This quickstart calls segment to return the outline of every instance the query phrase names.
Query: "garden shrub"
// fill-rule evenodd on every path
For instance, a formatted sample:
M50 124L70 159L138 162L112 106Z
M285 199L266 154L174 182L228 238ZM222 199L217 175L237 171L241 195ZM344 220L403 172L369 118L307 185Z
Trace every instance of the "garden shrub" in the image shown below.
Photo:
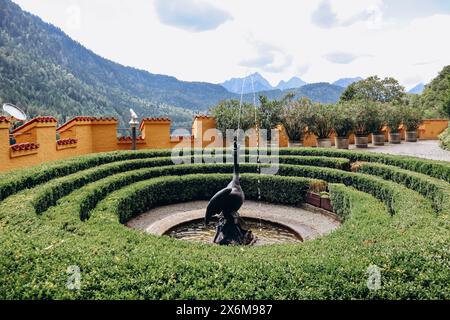
M175 176L169 176L152 179L136 183L122 189L116 195L117 206L116 207L116 213L119 217L122 224L135 215L150 210L153 206L196 200L205 200L211 197L228 183L232 177L230 174L191 174L193 175ZM258 199L258 180L261 180L261 200L276 203L296 205L303 202L304 194L308 188L311 179L296 177L289 177L267 176L255 174L243 174L241 178L241 184L247 199ZM291 190L288 195L285 190Z
M37 213L42 213L50 207L56 204L58 199L87 184L107 177L122 172L143 168L173 165L173 160L185 161L194 163L196 158L206 161L213 158L206 158L187 156L185 157L177 157L173 158L167 157L160 157L156 158L128 160L110 163L83 171L51 181L41 188L37 193L36 198L32 201ZM321 157L298 156L279 156L279 163L299 164L314 165L326 167L338 168L349 171L350 163L348 159ZM272 157L262 156L261 161L263 164L268 162ZM249 162L250 157L246 156L244 161ZM256 161L256 158L251 157L251 160ZM82 213L87 213L84 209Z
M408 156L404 156L381 154L371 152L338 150L334 149L304 148L281 148L279 152L282 155L293 155L316 156L329 156L349 159L352 162L361 161L381 163L394 166L408 170L417 172L450 182L450 162L430 160Z
M357 167L359 172L378 176L384 179L394 181L404 185L410 189L414 190L433 201L433 206L436 211L446 213L450 213L450 186L447 182L437 179L418 173L382 164L374 163L360 163Z
M257 199L259 179L264 201L295 205L302 202L304 191L318 179L328 181L331 201L337 214L344 219L343 226L327 236L303 243L241 248L213 246L148 235L119 224L155 205L207 198L230 182L230 164L215 165L211 164L174 165L153 158L170 157L169 151L134 153L130 159L125 155L99 155L49 164L50 173L44 173L38 178L31 177L35 168L16 172L15 187L7 189L2 179L0 189L4 191L0 205L0 299L312 299L450 299L450 262L448 249L449 233L448 214L436 215L432 207L432 184L444 183L447 164L440 162L424 161L413 158L305 149L281 151L282 155L295 155L296 151L307 157L317 156L346 158L353 162L370 158L369 166L381 161L397 171L392 182L381 179L386 166L380 166L382 171L354 173L343 167L333 168L316 166L285 156L277 177L246 173L242 174L242 186L248 199ZM70 264L79 266L82 273L81 290L67 290L67 268ZM372 265L379 267L382 277L381 290L369 290L367 286L367 268ZM82 222L79 216L80 204L85 202L92 211L90 219ZM36 215L33 204L40 203L45 207L56 200L58 204L47 211L45 215ZM242 172L256 172L256 164L241 164ZM406 170L437 176L425 183L425 176ZM71 179L76 191L69 194L60 185L71 188ZM140 163L142 167L122 163L116 168L118 161Z
M440 144L443 149L450 151L450 128L447 128L444 132L439 135Z

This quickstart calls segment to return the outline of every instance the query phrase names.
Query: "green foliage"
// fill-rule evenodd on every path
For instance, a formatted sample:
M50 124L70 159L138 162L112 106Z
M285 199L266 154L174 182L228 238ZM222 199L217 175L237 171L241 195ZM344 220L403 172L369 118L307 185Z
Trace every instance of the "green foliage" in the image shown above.
M224 135L228 129L237 130L239 123L241 129L245 131L255 126L255 119L256 107L251 104L247 103L243 103L240 110L240 102L237 100L225 100L210 109L210 113L216 120L216 128L220 130ZM238 121L240 116L240 122Z
M442 192L449 192L448 183L412 172L420 171L443 176L449 168L448 163L412 158L346 151L301 148L281 150L279 174L275 176L246 173L242 174L242 185L248 199L257 199L260 186L263 201L293 205L301 203L307 187L328 181L328 191L334 210L345 221L341 227L327 236L300 244L289 244L255 247L224 247L191 243L164 237L157 237L127 228L119 223L156 206L174 202L206 199L229 182L231 166L227 164L204 164L174 165L169 162L170 150L110 153L51 163L39 170L26 169L8 177L9 181L18 180L16 192L0 202L0 284L0 297L4 299L404 299L447 299L450 295L448 287L449 263L447 251L448 235L448 216L445 212L447 203ZM376 264L382 273L382 290L372 291L367 288L367 267ZM67 290L67 266L75 264L81 268L81 290ZM364 173L349 173L349 161L338 158L370 160L374 162L390 162L390 167L373 163L363 164L361 170L369 170ZM59 204L36 216L32 201L41 196ZM242 164L242 172L256 172L256 164ZM52 171L37 180L30 179L31 175L46 170ZM28 176L30 186L25 186L24 181ZM432 206L442 213L437 216ZM333 161L340 164L331 169ZM57 167L62 174L55 174Z
M330 111L332 113L331 124L334 131L338 137L348 138L350 134L354 131L355 127L355 123L353 117L352 110L344 103L334 105Z
M367 79L352 83L341 95L341 101L352 101L359 100L376 102L387 103L399 103L406 97L405 88L401 86L397 80L393 78L389 78L381 79L377 76L372 76Z
M444 132L439 135L440 143L441 147L446 150L449 150L450 152L450 128L447 128Z
M275 128L279 124L281 123L281 115L286 101L285 99L279 100L270 100L266 97L261 95L259 98L260 105L258 109L258 127L263 130L267 130L268 136L268 140L271 140L271 130Z
M437 161L429 160L407 156L403 156L383 154L378 154L370 152L351 151L330 149L304 148L282 148L279 152L280 155L288 155L292 156L296 155L309 156L323 156L345 158L349 159L352 162L362 161L367 162L376 162L394 166L415 172L421 173L450 183L450 163L443 161Z
M409 105L404 105L402 109L402 120L403 124L406 128L407 131L416 131L420 125L423 119L423 112L419 108Z
M450 66L445 66L436 78L432 80L430 84L427 85L420 99L421 106L424 111L427 118L433 118L450 117L450 72Z
M307 126L306 119L305 115L312 106L312 102L307 98L302 98L298 100L288 103L287 103L282 113L281 122L283 125L290 140L293 141L300 141L303 137L304 132Z
M194 172L199 173L227 173L232 171L231 164L187 165L178 165L173 168L174 160L184 163L212 162L215 158L188 157L175 158L165 157L114 162L86 170L51 181L41 188L36 193L32 203L37 213L42 213L50 207L55 205L59 199L77 189L87 185L84 189L84 200L80 200L80 215L83 219L88 217L89 211L107 194L131 183L160 176L189 174ZM323 157L281 156L278 160L280 164L312 165L349 170L351 165L347 159ZM246 156L245 164L241 164L241 172L257 172L257 166L247 163L256 163L256 159ZM259 161L264 165L277 159L261 156ZM100 183L92 183L98 181Z
M232 176L229 174L191 174L193 175L175 176L171 176L144 181L129 186L120 190L115 196L117 203L115 212L119 216L119 220L124 223L137 214L144 212L154 207L166 204L197 200L205 200L210 198L226 184L228 183ZM261 200L273 203L296 205L301 203L311 180L303 178L297 177L262 176L257 174L243 174L241 178L241 184L245 192L247 199L258 200L258 185L257 181L261 179ZM295 194L286 195L285 190L294 190ZM183 190L183 192L173 192L170 190Z
M393 181L404 185L410 189L414 190L433 201L433 207L437 212L450 213L450 189L448 183L438 179L430 177L426 175L395 167L377 163L359 163L357 167L359 172L372 175L378 176L384 179Z
M385 111L386 105L370 101L356 100L355 101L345 102L344 105L350 110L352 119L355 127L355 135L360 136L366 136L372 133L380 133L383 126L385 122Z
M390 133L398 133L400 125L401 125L404 118L404 114L402 106L398 105L390 104L386 106L386 114L388 115L386 118L386 124L389 129L390 129Z
M315 134L319 139L328 138L331 136L333 128L332 127L332 120L333 114L331 111L332 105L314 104L307 107L305 113L306 123L308 127L308 131Z

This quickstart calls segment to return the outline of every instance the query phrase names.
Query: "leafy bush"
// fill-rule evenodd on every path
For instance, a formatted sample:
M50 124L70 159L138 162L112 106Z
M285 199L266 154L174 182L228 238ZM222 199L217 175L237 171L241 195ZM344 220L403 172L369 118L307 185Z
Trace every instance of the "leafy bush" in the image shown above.
M355 128L355 124L352 116L351 109L345 104L341 103L333 106L331 111L332 115L331 121L332 127L337 136L337 137L348 138Z
M286 104L283 110L281 121L285 129L288 136L291 141L300 141L303 137L304 132L307 126L305 115L306 115L307 111L312 105L312 101L306 98L302 98L298 100Z
M390 133L397 133L399 132L399 128L402 123L404 115L403 113L403 109L400 105L388 104L390 105L386 105L386 111L388 115L386 120L386 124L389 129L390 129Z
M240 101L236 100L225 100L220 102L215 106L211 108L209 112L216 120L216 128L224 134L230 129L237 130L238 126L245 131L253 127L255 123L255 107L251 104L247 103L243 103L240 109ZM238 121L240 116L240 122Z
M439 135L440 144L443 149L448 150L450 151L450 128L447 128L444 132Z
M129 186L120 190L116 195L115 199L117 203L116 212L122 223L124 223L137 214L147 211L153 207L166 204L196 200L205 200L210 198L233 178L230 174L191 174L193 175L175 176L170 176L143 181ZM276 203L296 205L303 202L304 194L309 187L310 179L295 177L263 176L256 174L243 174L241 178L241 184L247 199L258 199L258 181L261 181L261 200ZM290 190L293 193L286 195L286 190ZM182 190L182 192L174 192L174 190Z
M448 299L450 295L448 284L450 273L447 250L448 236L448 214L436 215L429 199L406 187L406 171L394 178L405 186L371 175L321 167L280 164L280 176L242 175L242 185L248 198L257 199L259 178L261 182L263 200L294 205L302 201L304 192L309 185L319 183L318 179L329 180L329 193L335 212L344 219L343 225L328 236L298 244L289 244L244 248L212 246L147 235L117 223L159 204L210 198L212 193L227 184L232 175L215 172L230 172L230 165L206 164L167 166L162 162L156 167L145 167L143 163L160 160L147 158L154 153L140 154L144 167L123 172L117 171L86 185L58 200L58 206L52 207L42 216L35 214L31 200L53 181L11 195L0 203L0 298L5 299L326 299ZM411 170L429 172L437 176L446 174L447 164L412 158L304 148L281 150L285 161L294 161L296 153L306 157L299 157L299 162L319 155L327 157L342 157L352 160L368 157L373 162L382 161ZM82 277L81 290L67 290L67 267L75 264L80 267ZM382 290L367 289L367 267L377 265L382 273ZM80 204L86 201L88 195L95 204L87 221L81 221L79 214ZM431 191L421 179L426 177L413 175L409 186L418 190L417 185ZM374 197L353 188L368 191L388 205L393 215L389 215L385 205ZM255 164L242 164L242 171L256 170ZM110 163L97 166L102 176ZM91 169L87 168L72 176L82 175ZM144 178L149 180L136 181L135 177ZM31 174L27 169L20 173ZM97 189L100 196L94 196Z
M306 122L308 127L308 131L316 135L318 139L323 139L328 138L331 136L333 128L332 127L332 114L330 105L319 104L315 104L308 107L306 111Z
M209 158L204 158L188 156L174 158L164 157L123 161L108 164L83 171L58 179L54 180L40 188L32 202L37 213L41 213L45 211L50 207L55 205L60 198L83 186L98 180L111 176L111 179L106 179L106 187L94 185L93 193L91 195L91 200L86 204L82 204L81 213L81 217L86 217L88 211L92 209L105 192L106 194L119 187L137 181L164 174L161 172L171 169L164 166L172 166L174 160L185 161L188 163L196 163L197 159L201 159L207 163ZM278 159L280 163L303 165L316 165L322 167L328 167L346 170L350 170L350 163L348 159L321 157L281 156ZM200 167L196 166L182 166L181 168L173 169L171 174L187 174L186 170L197 169L199 173L212 168L212 172L223 170L223 172L231 172L230 165L218 165ZM261 156L260 160L262 164L271 162L271 157ZM246 164L250 162L256 163L256 159L251 159L246 155L245 160ZM121 172L125 172L125 175L114 175ZM254 172L256 172L256 166L251 166ZM122 183L115 180L118 179L123 179ZM138 169L146 168L142 170Z
M416 131L420 125L423 119L423 112L419 109L417 107L409 106L405 106L402 108L403 116L403 124L405 127L407 131Z
M357 167L359 172L378 176L384 179L393 181L404 185L410 189L414 190L423 195L423 196L432 200L434 209L440 212L450 214L450 189L448 183L438 179L432 178L423 174L412 172L408 170L398 168L382 164L374 163L360 163Z
M372 133L378 133L383 125L384 121L381 104L369 101L358 100L346 103L351 112L353 121L355 128L355 135L360 136L366 136Z
M450 183L450 163L443 161L436 161L407 156L390 155L384 154L379 154L368 152L353 151L329 149L305 148L282 148L279 152L280 155L330 156L342 158L346 158L353 162L360 161L384 163L408 170L425 174L435 178L441 179Z

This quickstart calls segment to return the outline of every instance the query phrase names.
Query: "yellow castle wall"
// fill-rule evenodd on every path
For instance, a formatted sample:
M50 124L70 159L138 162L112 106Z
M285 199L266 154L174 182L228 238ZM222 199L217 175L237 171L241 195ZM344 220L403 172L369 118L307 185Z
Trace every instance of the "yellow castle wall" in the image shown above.
M68 123L58 130L61 139L73 138L77 139L77 143L68 145L58 145L56 138L56 122L32 122L19 132L14 134L17 143L25 143L30 142L38 144L39 148L31 150L13 151L9 142L9 133L10 123L6 121L0 121L0 171L5 171L32 166L45 162L67 158L92 153L131 149L131 140L120 141L117 137L117 121L110 119L87 119ZM163 118L155 119L151 118L142 120L140 128L143 136L137 142L137 149L151 149L155 148L166 149L177 147L217 147L228 143L219 139L211 139L203 134L209 129L215 129L216 124L214 118L203 116L195 117L192 127L192 137L170 137L170 120ZM448 127L448 120L424 120L419 129L419 139L437 139L439 134ZM289 140L282 126L278 126L280 147L287 147ZM305 133L304 146L316 146L316 138L313 134ZM255 147L257 141L255 136L246 137L246 146ZM388 131L384 131L387 139Z

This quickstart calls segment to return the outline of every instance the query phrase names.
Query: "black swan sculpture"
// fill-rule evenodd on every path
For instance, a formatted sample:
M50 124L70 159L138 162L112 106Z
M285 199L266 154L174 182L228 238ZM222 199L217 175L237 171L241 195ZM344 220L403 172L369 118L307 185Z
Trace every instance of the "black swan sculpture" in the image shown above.
M210 199L205 216L205 224L207 225L215 215L220 219L216 229L216 233L213 242L222 245L248 245L253 244L256 240L256 238L251 231L247 229L245 223L238 212L245 200L245 196L240 184L239 172L237 140L235 136L234 142L233 157L233 178L226 188L219 191Z

